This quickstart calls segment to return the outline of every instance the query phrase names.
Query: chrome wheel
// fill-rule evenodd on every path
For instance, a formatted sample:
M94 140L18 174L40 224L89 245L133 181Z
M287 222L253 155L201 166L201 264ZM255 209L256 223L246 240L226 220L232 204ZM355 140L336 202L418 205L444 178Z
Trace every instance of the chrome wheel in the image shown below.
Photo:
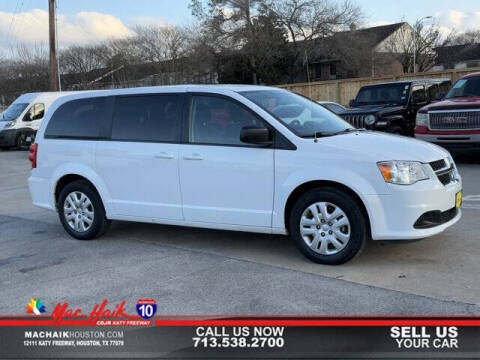
M89 230L92 225L94 218L94 209L91 200L83 193L79 191L75 191L68 194L64 202L64 216L66 221L70 227L74 230L78 232L85 232Z
M350 239L351 231L350 223L348 217L342 209L336 205L328 202L317 202L306 208L302 214L300 222L300 234L307 245L314 251L323 255L333 255L344 249Z

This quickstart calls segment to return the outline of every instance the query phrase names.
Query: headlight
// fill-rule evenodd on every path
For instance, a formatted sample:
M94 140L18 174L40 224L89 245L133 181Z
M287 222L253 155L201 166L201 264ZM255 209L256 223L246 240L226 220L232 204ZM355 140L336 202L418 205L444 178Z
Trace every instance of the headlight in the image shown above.
M5 128L10 128L14 126L15 126L16 122L15 121L11 121L7 123L4 127Z
M429 117L428 113L422 113L418 112L416 116L416 125L419 126L428 126L429 118Z
M425 169L425 165L419 162L407 161L387 161L377 163L379 169L385 181L390 183L404 185L408 185L413 184L419 181L424 180L429 178L427 169Z
M368 125L372 125L374 124L376 119L374 115L369 115L367 116L366 116L365 120L365 124Z
M446 160L448 159L449 162L451 167L453 167L453 179L456 181L460 181L461 179L461 177L459 173L455 163L451 155L449 153L449 157Z

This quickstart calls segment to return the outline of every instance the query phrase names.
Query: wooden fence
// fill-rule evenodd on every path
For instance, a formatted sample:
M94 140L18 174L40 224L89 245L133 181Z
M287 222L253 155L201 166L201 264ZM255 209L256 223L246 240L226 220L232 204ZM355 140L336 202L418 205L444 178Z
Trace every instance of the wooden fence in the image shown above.
M299 93L318 101L333 101L344 105L348 105L350 100L355 98L358 91L362 86L386 82L414 79L433 78L444 78L451 79L453 83L463 76L470 73L476 72L480 72L480 68L470 68L464 69L449 70L440 72L427 72L419 73L415 75L411 74L406 74L398 76L378 77L373 78L371 77L337 80L306 83L279 85L279 87L287 89L291 91Z

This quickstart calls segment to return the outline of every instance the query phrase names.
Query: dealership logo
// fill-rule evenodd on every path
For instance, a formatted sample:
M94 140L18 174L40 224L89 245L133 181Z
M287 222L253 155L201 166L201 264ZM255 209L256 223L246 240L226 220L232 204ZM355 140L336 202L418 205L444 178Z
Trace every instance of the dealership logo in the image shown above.
M29 303L27 305L26 312L29 314L41 315L41 314L46 312L44 304L39 300L41 299L31 298Z
M123 301L114 305L113 307L108 304L107 300L103 300L102 304L96 304L90 312L91 313L84 313L82 307L70 307L68 302L62 303L58 303L55 307L52 313L53 322L57 325L62 325L64 320L70 323L73 321L78 325L87 326L150 326L152 322L151 321L139 319L137 315L129 315L126 311L126 302Z
M157 305L155 300L153 299L140 299L137 301L136 308L137 312L139 316L146 320L150 319L151 318L155 315L157 309Z

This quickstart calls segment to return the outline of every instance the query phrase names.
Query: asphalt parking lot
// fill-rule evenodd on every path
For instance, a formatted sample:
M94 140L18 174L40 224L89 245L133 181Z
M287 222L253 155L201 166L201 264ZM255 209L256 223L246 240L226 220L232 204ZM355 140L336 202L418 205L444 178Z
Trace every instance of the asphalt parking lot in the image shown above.
M288 237L122 222L114 222L106 236L95 241L83 242L72 239L64 231L54 213L31 206L27 183L30 165L27 159L28 153L19 151L0 151L0 315L22 315L30 297L40 297L49 313L57 302L67 301L73 306L80 306L86 310L106 298L111 303L126 300L129 311L133 313L138 298L154 297L158 304L157 314L431 314L480 314L480 156L458 157L457 163L464 180L465 199L461 221L440 235L417 242L369 242L361 256L344 265L335 267L313 264L297 252Z

